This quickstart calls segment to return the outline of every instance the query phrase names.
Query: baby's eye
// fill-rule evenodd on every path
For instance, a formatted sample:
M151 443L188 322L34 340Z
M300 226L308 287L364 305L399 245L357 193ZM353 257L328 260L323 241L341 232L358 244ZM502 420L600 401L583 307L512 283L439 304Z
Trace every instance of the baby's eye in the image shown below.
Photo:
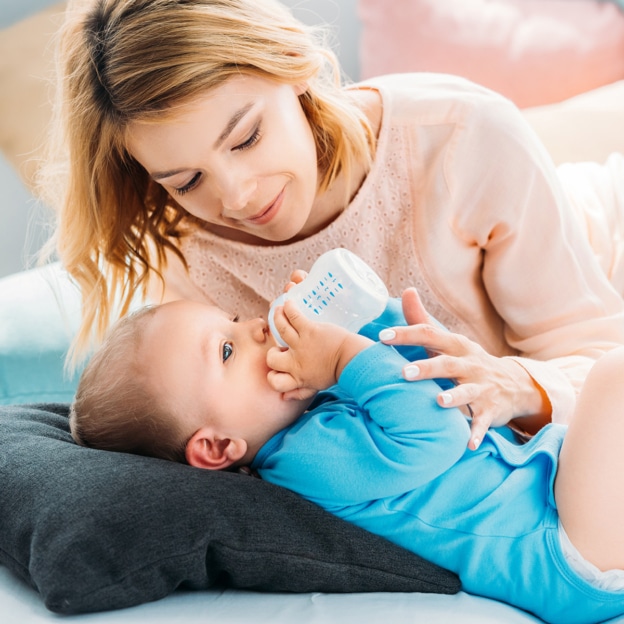
M228 358L232 355L233 351L233 347L231 343L226 341L223 345L222 358L223 362L227 361Z

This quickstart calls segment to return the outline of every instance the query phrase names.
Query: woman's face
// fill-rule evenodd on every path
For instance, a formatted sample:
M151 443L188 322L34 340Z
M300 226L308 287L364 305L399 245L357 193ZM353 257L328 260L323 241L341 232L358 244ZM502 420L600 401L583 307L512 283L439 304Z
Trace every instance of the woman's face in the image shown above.
M316 148L311 129L298 98L304 89L253 76L242 75L231 79L181 109L161 123L132 123L128 132L128 149L154 180L160 184L190 213L208 223L215 233L231 238L280 242L308 235L319 229L311 210L317 193L318 172Z

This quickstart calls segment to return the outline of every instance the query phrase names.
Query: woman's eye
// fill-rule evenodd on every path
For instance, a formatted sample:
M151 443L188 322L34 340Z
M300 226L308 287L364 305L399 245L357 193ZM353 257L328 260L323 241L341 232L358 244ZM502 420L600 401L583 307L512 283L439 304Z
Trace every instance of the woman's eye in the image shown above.
M233 149L240 151L248 149L254 146L259 140L261 135L260 130L260 126L257 126L251 136L244 142L237 146Z
M222 360L223 362L227 361L232 354L233 352L233 347L231 343L226 341L223 345L222 356Z
M187 193L195 187L199 181L201 174L200 172L197 172L189 182L183 186L179 188L174 188L175 193L181 196Z

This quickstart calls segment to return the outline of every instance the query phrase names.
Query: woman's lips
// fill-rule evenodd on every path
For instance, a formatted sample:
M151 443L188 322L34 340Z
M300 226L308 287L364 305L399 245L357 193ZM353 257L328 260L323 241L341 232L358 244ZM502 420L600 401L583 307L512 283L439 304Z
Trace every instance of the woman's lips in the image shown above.
M279 211L283 202L284 193L284 189L282 189L276 198L266 207L259 213L252 217L247 218L246 221L255 225L264 225L273 219Z

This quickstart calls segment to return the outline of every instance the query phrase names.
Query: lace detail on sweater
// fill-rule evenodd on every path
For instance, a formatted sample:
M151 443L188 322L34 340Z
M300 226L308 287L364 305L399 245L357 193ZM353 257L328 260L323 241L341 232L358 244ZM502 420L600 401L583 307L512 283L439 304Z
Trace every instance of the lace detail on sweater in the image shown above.
M191 279L210 301L232 313L240 314L244 317L265 316L270 302L280 294L293 269L298 268L308 270L319 255L335 247L345 247L357 254L378 273L387 286L391 296L399 297L407 287L416 286L427 310L449 329L471 335L470 328L458 317L442 305L426 278L414 240L414 181L406 151L405 129L392 125L392 100L384 92L384 116L374 165L350 205L327 227L304 240L285 245L259 246L223 239L207 231L199 230L182 241L182 248L189 265Z
M414 243L413 231L414 225L411 185L405 159L404 137L399 129L389 128L380 138L376 164L353 201L337 219L320 232L302 241L286 245L258 246L223 239L209 232L200 231L184 240L182 248L190 267L190 277L209 300L229 311L246 317L266 315L269 303L280 294L294 268L309 269L317 257L332 248L345 247L357 254L375 270L386 284L391 296L399 296L409 286L417 288L428 311L446 326L456 331L468 331L466 325L441 305L424 276Z

